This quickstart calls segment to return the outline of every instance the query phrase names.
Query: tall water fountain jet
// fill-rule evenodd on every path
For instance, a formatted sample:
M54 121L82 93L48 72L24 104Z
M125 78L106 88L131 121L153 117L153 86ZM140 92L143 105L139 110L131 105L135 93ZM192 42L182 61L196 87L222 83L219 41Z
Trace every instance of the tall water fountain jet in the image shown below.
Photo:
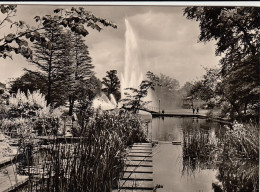
M124 92L128 92L124 89L129 88L137 88L143 80L143 75L142 70L139 63L139 48L137 40L136 35L134 32L132 27L127 19L125 19L126 32L125 33L125 56L124 60L125 60L124 70L122 74L121 75L121 99L125 98Z
M124 70L122 74L121 75L121 99L123 99L126 97L124 93L126 92L127 93L131 94L131 91L127 91L124 89L129 88L138 88L138 87L144 79L144 77L143 73L144 69L140 66L142 66L139 61L140 55L140 48L138 44L138 39L131 25L127 19L125 19L126 32L125 33L125 61ZM152 92L149 90L147 96L143 99L146 101L154 101Z
M125 19L126 32L125 33L125 55L124 62L125 60L124 70L122 74L121 72L121 99L127 98L126 97L124 93L132 94L130 93L132 92L124 89L128 88L138 88L138 87L144 79L143 74L143 70L140 64L139 59L140 49L138 43L138 39L131 25L127 19ZM99 97L95 98L93 104L94 108L98 108L99 107L105 110L115 108L118 106L113 96L114 95L110 95L110 98L108 98L103 94ZM143 99L146 101L152 101L154 100L150 90L149 92L148 90L148 94L146 98ZM119 103L119 107L121 107L123 103Z

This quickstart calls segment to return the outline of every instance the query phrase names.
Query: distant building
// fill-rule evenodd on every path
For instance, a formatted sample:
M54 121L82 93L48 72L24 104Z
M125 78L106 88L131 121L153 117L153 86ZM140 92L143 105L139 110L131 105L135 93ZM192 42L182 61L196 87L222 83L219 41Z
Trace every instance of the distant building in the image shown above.
M207 103L199 98L193 98L192 96L188 96L188 97L183 98L182 103L182 107L187 109L196 108L201 108Z

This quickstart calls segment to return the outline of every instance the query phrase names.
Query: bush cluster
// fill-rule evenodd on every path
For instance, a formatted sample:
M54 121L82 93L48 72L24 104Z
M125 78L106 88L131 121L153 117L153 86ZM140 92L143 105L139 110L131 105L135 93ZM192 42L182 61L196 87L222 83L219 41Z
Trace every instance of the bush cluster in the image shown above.
M49 133L56 134L59 127L61 112L58 110L52 110L47 104L45 100L45 96L40 93L39 91L35 91L31 93L29 92L26 94L20 91L18 91L16 95L11 96L8 101L8 105L4 106L5 115L2 121L1 131L6 132L15 132L21 136L31 136L32 133L40 134L41 135L45 135Z

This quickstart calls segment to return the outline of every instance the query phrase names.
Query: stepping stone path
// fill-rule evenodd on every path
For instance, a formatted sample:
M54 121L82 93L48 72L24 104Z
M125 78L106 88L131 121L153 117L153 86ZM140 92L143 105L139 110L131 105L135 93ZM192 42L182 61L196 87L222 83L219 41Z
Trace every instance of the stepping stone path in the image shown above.
M152 154L152 144L150 143L135 143L130 150L130 151L127 157L125 170L124 171L123 177L120 182L120 190L118 189L112 191L114 192L118 191L123 192L149 192L153 191L153 175Z

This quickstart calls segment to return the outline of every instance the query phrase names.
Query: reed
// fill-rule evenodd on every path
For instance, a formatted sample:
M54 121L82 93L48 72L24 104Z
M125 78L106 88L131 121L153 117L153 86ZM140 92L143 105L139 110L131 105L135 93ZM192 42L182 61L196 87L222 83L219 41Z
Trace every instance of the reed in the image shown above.
M222 151L219 154L218 174L218 178L222 183L223 192L224 191L259 192L259 126L251 123L247 124L240 124L236 122L232 125L232 129L227 131L218 147Z
M217 178L221 184L212 183L214 189L221 191L226 191L255 192L259 191L259 127L254 124L240 124L234 121L232 128L227 128L223 135L217 138L216 136L213 137L210 132L199 129L191 129L183 130L183 155L182 159L183 165L182 174L193 175L201 169L217 169L218 171Z
M230 160L226 160L221 162L218 164L218 170L217 179L220 181L221 185L220 187L222 191L229 191L248 192L258 192L259 190L259 166L258 162L255 162L250 160L244 161L246 160L234 161Z
M28 186L21 191L54 191L101 192L112 191L112 189L117 187L117 182L124 167L126 153L125 148L135 142L146 140L142 128L142 122L136 115L126 112L111 112L98 112L94 113L90 116L85 117L81 117L81 122L77 132L82 134L77 138L77 142L72 143L66 142L59 142L57 138L47 145L35 145L32 154L26 155L26 163L19 169L30 176L30 181ZM23 154L28 154L31 149L27 147L27 151Z
M214 163L212 162L216 161L216 144L218 141L216 138L211 136L209 132L201 129L185 129L187 130L183 130L183 144L182 163L183 165L182 170L182 174L193 175L198 171L200 171L200 169L215 168L216 167Z
M259 126L251 123L249 124L240 124L235 122L232 127L232 130L227 131L222 141L221 146L223 153L223 158L230 158L234 161L237 159L249 159L258 162L259 158Z
M190 130L183 130L183 157L197 158L202 157L210 157L214 151L216 145L218 141L216 137L212 136L211 136L209 132L201 129L194 129Z

